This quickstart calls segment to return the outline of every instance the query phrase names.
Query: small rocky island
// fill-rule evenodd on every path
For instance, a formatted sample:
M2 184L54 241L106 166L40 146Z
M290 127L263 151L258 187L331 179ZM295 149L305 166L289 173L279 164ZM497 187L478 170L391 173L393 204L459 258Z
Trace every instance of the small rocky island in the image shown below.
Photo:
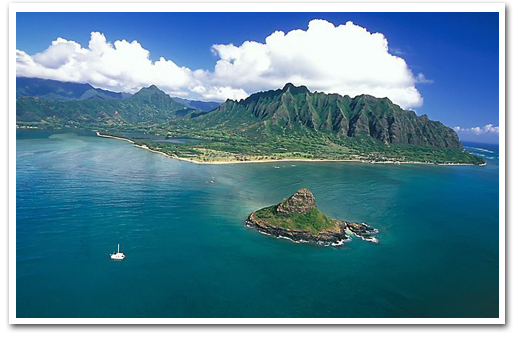
M341 245L345 242L350 240L352 235L363 239L364 240L377 243L378 241L373 235L379 231L363 223L353 223L345 221L333 219L329 217L317 209L315 198L311 192L307 188L302 188L279 204L263 208L252 213L248 217L246 221L246 226L255 228L261 233L281 238L289 239L295 242L313 242L327 246L331 245L336 246Z

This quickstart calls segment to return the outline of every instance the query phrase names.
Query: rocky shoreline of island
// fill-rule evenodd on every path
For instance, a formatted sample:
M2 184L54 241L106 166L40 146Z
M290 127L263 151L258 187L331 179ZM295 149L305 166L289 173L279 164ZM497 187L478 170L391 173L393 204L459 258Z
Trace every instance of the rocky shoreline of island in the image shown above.
M259 233L279 238L287 239L296 243L306 243L310 242L325 246L341 246L346 242L351 241L351 235L369 242L378 243L378 239L374 235L378 233L378 230L363 223L353 223L345 221L340 221L338 225L338 229L334 229L324 230L314 234L309 231L283 228L278 226L274 226L261 221L255 217L253 211L246 220L246 227L257 229Z

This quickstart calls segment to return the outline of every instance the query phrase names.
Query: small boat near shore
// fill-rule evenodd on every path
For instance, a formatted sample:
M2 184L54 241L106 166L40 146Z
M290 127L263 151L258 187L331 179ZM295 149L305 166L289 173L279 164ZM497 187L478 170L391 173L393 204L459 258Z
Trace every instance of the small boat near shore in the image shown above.
M117 247L117 252L115 253L110 254L110 258L113 260L123 260L125 258L125 254L121 252L120 251L120 244L118 244Z

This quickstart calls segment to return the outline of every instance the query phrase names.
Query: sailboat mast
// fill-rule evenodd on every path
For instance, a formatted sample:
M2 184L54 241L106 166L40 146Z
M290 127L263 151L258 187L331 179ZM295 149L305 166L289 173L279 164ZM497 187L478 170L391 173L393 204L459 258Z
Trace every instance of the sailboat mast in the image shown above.
M118 244L117 253L120 253L120 244Z

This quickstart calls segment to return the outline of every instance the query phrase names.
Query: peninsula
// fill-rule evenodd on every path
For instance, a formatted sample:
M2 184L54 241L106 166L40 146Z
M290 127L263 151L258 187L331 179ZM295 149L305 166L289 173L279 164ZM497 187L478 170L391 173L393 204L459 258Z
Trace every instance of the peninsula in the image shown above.
M279 204L263 208L252 213L248 217L246 221L246 226L257 229L261 233L281 238L289 239L295 242L313 242L327 246L331 245L336 246L341 245L345 242L350 240L350 236L355 236L371 242L379 242L374 236L379 231L363 223L354 223L341 220L332 219L317 209L316 201L310 190L302 188Z

